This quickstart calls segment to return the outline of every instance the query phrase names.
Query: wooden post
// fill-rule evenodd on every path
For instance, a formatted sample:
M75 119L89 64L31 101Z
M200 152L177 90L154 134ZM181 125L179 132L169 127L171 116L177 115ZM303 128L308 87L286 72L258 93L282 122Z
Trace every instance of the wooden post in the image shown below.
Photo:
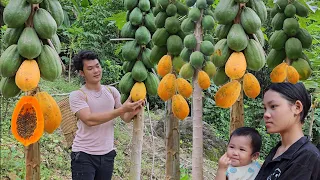
M168 120L166 123L166 180L179 180L180 178L180 168L179 153L180 143L179 124L179 120L173 115L172 108L172 100L168 100L168 105L167 109L168 113Z
M129 180L140 180L141 172L141 162L142 146L143 142L144 124L144 109L143 109L134 117L133 122L133 135L132 139L131 158L131 163Z

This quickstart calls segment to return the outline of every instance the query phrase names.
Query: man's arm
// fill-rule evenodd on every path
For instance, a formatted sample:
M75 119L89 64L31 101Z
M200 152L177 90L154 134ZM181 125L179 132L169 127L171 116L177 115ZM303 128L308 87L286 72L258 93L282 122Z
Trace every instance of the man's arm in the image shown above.
M95 126L109 121L119 116L125 116L123 115L128 113L132 114L132 113L129 112L135 112L137 108L141 107L142 101L137 101L137 102L130 103L132 102L127 102L122 106L120 108L105 112L97 113L92 113L89 107L79 110L76 114L76 116L80 119L88 126ZM126 121L130 116L126 115Z

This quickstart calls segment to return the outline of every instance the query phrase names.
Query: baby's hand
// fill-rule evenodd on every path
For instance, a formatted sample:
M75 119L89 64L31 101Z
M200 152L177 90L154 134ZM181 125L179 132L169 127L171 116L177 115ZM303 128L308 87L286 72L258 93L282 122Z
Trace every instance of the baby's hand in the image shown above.
M225 171L228 167L228 166L231 162L230 158L226 155L228 154L226 152L219 160L218 165L219 167L217 168L221 169L225 169Z

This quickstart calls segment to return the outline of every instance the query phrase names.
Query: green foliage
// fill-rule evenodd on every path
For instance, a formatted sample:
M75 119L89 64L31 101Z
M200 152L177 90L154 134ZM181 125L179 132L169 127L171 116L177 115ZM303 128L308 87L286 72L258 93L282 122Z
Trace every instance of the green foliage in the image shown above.
M1 159L1 175L9 174L6 176L12 176L19 177L24 180L25 169L24 158L24 149L22 145L18 146L15 144L9 144L9 142L13 143L12 136L13 135L9 136L8 135L10 131L10 123L9 119L6 119L6 121L1 121L1 132L2 142L7 142L1 144L1 149L0 153ZM1 180L4 177L0 176Z
M121 66L116 64L115 61L107 60L103 61L102 62L103 71L102 82L104 84L111 84L117 82L119 82L122 76L122 71L121 73L122 68Z
M6 6L8 4L9 0L1 0L0 3L1 6Z
M150 104L150 109L155 110L161 109L165 109L165 102L162 101L158 95L154 96L150 96L146 97L149 99L147 99Z
M61 41L62 41L63 51L60 55L65 64L69 64L70 58L81 50L85 49L92 50L98 54L102 63L103 71L103 77L102 82L104 83L111 84L119 81L121 76L123 75L120 69L121 63L119 55L119 43L110 41L110 39L118 38L119 31L117 27L119 23L114 21L121 17L123 10L123 6L122 1L110 0L95 0L88 3L81 1L68 1L64 0L60 2L63 6L63 9L66 11L71 24L70 26L63 25L60 28L58 33ZM110 18L115 14L119 15L114 19Z
M180 180L191 180L192 178L191 179L191 174L190 170L182 166L180 166L180 172L181 172L180 176Z
M79 27L83 27L83 33L78 37L74 43L75 47L74 51L77 52L83 49L89 49L93 50L98 53L101 59L105 59L118 60L118 58L114 54L115 49L114 48L114 44L108 39L117 38L117 28L111 22L104 20L111 15L110 9L106 7L100 6L92 6L86 10L84 13L80 15L79 19L75 22L73 26Z
M126 22L126 12L120 12L116 14L115 14L112 16L106 19L107 20L115 23L115 25L119 28L117 29L121 30L123 26Z
M312 140L313 144L317 145L320 144L320 109L318 108L316 108L314 114L314 120L312 128ZM311 122L312 115L310 112L305 121L304 128L304 134L309 135L310 122Z

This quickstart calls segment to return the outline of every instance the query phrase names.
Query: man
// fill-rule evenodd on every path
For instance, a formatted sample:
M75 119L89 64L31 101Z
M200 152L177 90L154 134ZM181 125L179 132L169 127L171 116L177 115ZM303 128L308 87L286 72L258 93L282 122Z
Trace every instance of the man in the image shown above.
M105 86L100 84L102 73L102 69L97 55L91 51L80 51L73 59L74 66L79 73L85 80L85 84L78 90L71 93L69 98L71 111L72 110L80 120L77 123L78 128L72 147L71 159L72 179L77 180L111 180L114 164L114 159L116 155L114 144L114 134L113 119L120 116L122 120L128 123L143 108L144 101L131 102L130 96L122 106L120 100L120 94L116 88L109 86Z

